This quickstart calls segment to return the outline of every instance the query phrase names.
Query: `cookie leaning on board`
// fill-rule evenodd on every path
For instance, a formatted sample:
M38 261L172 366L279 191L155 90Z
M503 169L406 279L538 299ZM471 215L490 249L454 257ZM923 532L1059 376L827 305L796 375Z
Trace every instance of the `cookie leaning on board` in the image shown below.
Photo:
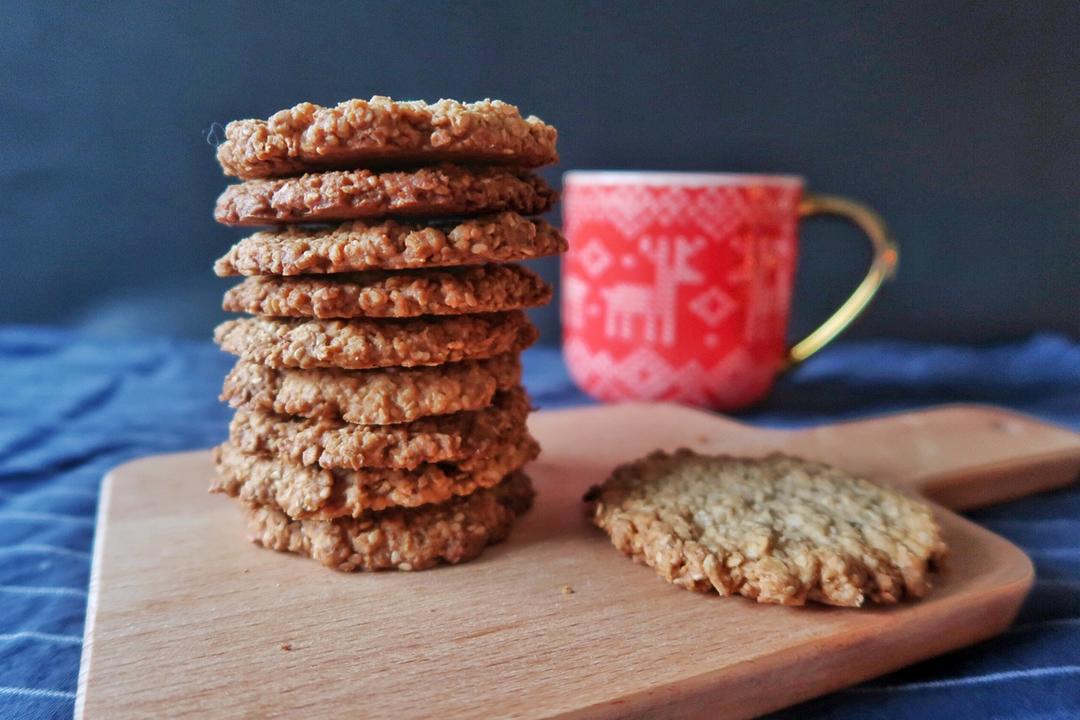
M667 581L698 592L716 591L723 596L739 594L762 602L799 606L809 601L857 608L868 602L887 604L925 596L931 589L929 574L942 565L948 550L929 505L827 465L778 454L759 459L700 455L684 448L671 453L657 451L640 460L618 467L604 483L591 489L584 499L595 502L592 521L609 535L616 548L656 570Z

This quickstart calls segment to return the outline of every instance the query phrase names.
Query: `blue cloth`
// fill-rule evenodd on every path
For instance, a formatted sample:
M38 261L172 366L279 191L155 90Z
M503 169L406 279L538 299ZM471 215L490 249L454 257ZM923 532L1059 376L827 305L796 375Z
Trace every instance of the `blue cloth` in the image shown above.
M67 331L16 327L0 329L0 718L50 718L71 716L79 662L99 483L104 473L119 463L143 455L206 447L225 437L229 411L215 400L231 360L210 345L166 340L100 340ZM971 517L1021 545L1035 559L1039 580L1014 629L997 638L781 713L781 717L928 717L1063 718L1080 716L1080 489L1075 487L972 513ZM834 346L782 380L770 401L745 416L748 421L777 425L798 425L951 401L980 401L1012 407L1073 428L1080 428L1080 346L1057 336L1037 336L1023 343L978 349L893 342L855 342ZM526 382L538 406L557 407L587 402L570 382L557 350L537 348L525 354Z

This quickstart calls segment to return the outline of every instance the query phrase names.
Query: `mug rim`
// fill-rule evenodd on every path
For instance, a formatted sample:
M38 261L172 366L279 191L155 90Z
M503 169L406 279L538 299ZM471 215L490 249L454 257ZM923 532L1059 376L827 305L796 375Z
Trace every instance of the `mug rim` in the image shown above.
M639 170L570 170L563 173L562 177L564 186L575 182L588 181L599 184L618 185L665 185L688 186L734 186L750 184L772 184L805 187L805 178L799 175L789 174L714 172L702 171L661 171Z

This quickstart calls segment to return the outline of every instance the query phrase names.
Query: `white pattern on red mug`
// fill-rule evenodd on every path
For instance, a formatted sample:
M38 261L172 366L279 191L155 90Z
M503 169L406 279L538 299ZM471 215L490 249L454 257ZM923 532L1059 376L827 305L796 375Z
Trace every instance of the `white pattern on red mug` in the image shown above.
M565 357L572 377L582 389L600 400L670 400L725 410L744 408L765 397L781 369L806 359L834 338L863 311L883 282L895 273L899 253L882 220L867 207L840 197L803 194L804 180L798 176L708 173L573 171L563 175L563 229L571 246L562 263L562 316ZM800 218L820 214L837 215L862 228L874 249L870 271L850 297L828 320L801 342L788 349L786 339L798 242L797 226Z

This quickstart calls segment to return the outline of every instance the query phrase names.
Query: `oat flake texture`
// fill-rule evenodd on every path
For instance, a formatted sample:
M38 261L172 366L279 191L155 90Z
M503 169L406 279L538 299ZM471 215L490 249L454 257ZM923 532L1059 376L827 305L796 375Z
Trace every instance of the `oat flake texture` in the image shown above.
M523 438L530 406L528 398L523 388L517 387L498 395L489 407L392 425L359 425L328 418L299 418L255 411L239 410L230 425L230 442L245 453L271 455L302 465L316 465L329 469L359 469L377 467L412 469L426 463L460 462L491 457L500 450L506 437Z
M532 271L518 265L483 265L463 268L433 269L406 271L374 271L310 277L251 277L229 290L223 300L223 310L266 316L332 318L376 317L416 317L422 315L453 315L507 311L543 305L550 301L553 289Z
M383 270L470 265L516 261L553 255L567 250L566 239L546 221L526 218L514 212L503 213L453 221L436 221L425 224L405 223L394 220L372 221L351 221L327 227L289 226L277 230L260 231L240 241L215 263L214 270L220 276L247 275L282 275L341 273L379 269Z
M442 563L454 564L476 558L488 545L501 542L508 534L515 518L530 507L534 494L529 478L524 473L515 473L493 488L483 489L440 505L427 505L412 509L397 509L355 518L332 520L293 520L280 511L268 506L247 506L246 514L249 537L266 548L310 556L325 566L344 572L394 569L407 571L427 569Z
M557 194L536 174L518 169L489 167L468 168L450 164L409 170L376 172L368 169L314 173L291 178L252 180L229 186L217 200L214 219L225 225L263 225L280 223L325 222L393 216L413 216L465 215L511 211L527 214L543 213L552 208Z
M251 361L239 360L226 378L221 398L233 407L311 418L332 418L355 424L382 425L409 422L420 418L483 408L491 404L497 390L508 390L521 382L521 365L516 353L508 353L486 360L456 362L434 367L388 368L354 371L331 368L280 370Z
M658 452L616 469L612 476L585 497L595 501L593 520L622 552L655 569L664 579L688 589L729 595L740 594L761 602L798 605L811 601L856 608L868 602L891 603L924 596L931 590L929 572L942 563L948 550L929 505L826 465L777 454L761 459L703 456L684 449L671 454Z
M397 101L376 95L369 100L352 99L327 108L308 102L277 112L267 120L251 119L230 122L225 129L225 140L216 151L224 173L246 179L295 174L311 170L381 164L427 164L439 162L502 164L533 167L557 162L557 130L534 116L523 117L515 106L494 99L468 103L444 99L434 103Z
M412 469L384 468L364 468L360 470L328 470L315 466L297 465L278 457L246 453L228 441L213 452L218 474L211 486L211 491L223 493L250 503L274 507L294 518L332 519L347 516L358 517L369 511L379 511L394 507L409 507L442 502L497 484L508 474L519 469L538 455L540 447L529 434L523 431L519 435L502 438L489 457L471 459L457 463L427 463Z
M538 332L521 311L503 313L397 320L304 320L249 318L227 321L215 328L215 341L225 350L246 359L277 368L335 367L345 369L364 369L378 367L436 365L468 359L486 358L527 347L537 340Z

